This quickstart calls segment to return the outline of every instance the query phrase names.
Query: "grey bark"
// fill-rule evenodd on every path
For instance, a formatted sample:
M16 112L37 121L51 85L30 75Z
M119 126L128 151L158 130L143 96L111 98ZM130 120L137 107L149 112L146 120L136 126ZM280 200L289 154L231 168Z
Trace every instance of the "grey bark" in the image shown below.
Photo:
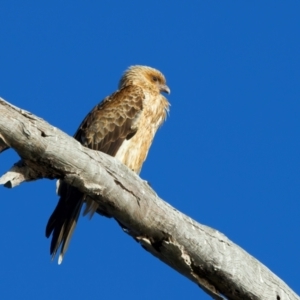
M8 187L13 187L23 182L44 178L54 179L59 178L78 188L100 204L101 208L105 214L114 218L121 224L125 232L132 236L146 250L197 284L214 299L270 299L274 300L295 299L300 299L286 284L265 266L218 231L198 223L174 208L157 196L147 183L121 163L108 155L85 148L75 140L60 130L28 112L14 106L0 98L0 153L9 147L13 148L22 159L0 178L0 183Z

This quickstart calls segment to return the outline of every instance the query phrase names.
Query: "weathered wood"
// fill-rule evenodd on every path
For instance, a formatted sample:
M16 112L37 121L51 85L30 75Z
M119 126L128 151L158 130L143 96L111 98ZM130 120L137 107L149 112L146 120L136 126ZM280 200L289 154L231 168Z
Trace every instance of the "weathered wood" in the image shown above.
M287 285L266 267L218 231L198 223L174 208L159 198L146 182L115 159L104 154L85 148L72 138L43 120L23 110L16 108L0 98L0 140L3 148L12 147L20 156L22 160L7 173L0 178L0 183L9 187L13 187L23 182L44 178L60 178L78 188L99 203L105 214L113 217L121 224L125 232L129 234L147 250L161 260L197 284L215 299L224 299L223 296L229 299L270 299L274 300L293 299L300 299Z

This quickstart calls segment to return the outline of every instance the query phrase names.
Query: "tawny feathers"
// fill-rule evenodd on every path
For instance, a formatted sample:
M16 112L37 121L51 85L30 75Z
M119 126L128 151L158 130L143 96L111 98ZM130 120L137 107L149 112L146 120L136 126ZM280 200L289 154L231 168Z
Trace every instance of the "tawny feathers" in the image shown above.
M74 138L86 147L103 152L115 157L136 173L139 173L146 158L156 132L165 119L169 107L169 103L165 97L161 95L161 92L170 93L165 78L162 73L155 69L145 66L131 66L123 75L119 83L119 89L114 93L107 97L90 112L82 122L74 136ZM61 263L76 225L82 206L85 201L84 194L77 189L69 185L61 180L58 187L58 193L60 197L59 201L54 211L49 219L46 229L46 236L49 237L52 233L52 238L50 251L53 258L61 246L59 263ZM97 202L87 199L85 213L90 212L92 215L98 208Z

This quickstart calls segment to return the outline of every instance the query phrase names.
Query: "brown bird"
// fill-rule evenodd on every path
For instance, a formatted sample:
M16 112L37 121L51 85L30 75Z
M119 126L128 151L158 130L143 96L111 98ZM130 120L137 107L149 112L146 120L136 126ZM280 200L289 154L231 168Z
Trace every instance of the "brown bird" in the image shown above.
M166 118L169 107L169 102L160 92L170 93L170 89L166 84L166 80L163 74L159 71L151 67L135 65L129 68L123 75L119 83L119 89L111 95L105 98L102 102L95 106L91 112L85 118L73 137L86 147L102 152L115 157L136 173L141 171L142 165L146 158L155 134L157 130ZM92 214L97 211L98 206L95 201L85 198L84 194L76 188L71 186L63 181L58 181L58 186L57 191L60 198L56 207L49 219L46 228L46 236L48 239L52 232L52 239L50 249L52 260L61 246L58 264L62 262L65 253L76 225L83 203L86 203L86 208L84 214L88 213Z

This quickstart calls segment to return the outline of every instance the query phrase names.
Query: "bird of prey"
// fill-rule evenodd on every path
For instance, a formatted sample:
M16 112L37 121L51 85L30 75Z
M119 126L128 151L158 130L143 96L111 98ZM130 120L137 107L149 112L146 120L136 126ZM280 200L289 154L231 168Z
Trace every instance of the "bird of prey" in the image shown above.
M146 158L155 134L157 130L166 118L169 107L169 101L160 93L164 92L170 94L170 89L166 84L166 80L163 74L159 71L153 68L146 66L135 65L128 68L120 79L118 90L106 98L92 109L82 122L74 136L74 138L84 146L95 150L103 152L116 158L137 174L141 171L142 165ZM76 225L83 203L86 203L85 213L90 211L91 215L99 209L96 202L88 198L76 188L60 180L57 191L60 198L56 207L49 219L46 228L46 236L48 239L52 233L52 239L50 249L50 253L53 259L60 247L60 253L58 263L60 264L68 247L71 237Z

